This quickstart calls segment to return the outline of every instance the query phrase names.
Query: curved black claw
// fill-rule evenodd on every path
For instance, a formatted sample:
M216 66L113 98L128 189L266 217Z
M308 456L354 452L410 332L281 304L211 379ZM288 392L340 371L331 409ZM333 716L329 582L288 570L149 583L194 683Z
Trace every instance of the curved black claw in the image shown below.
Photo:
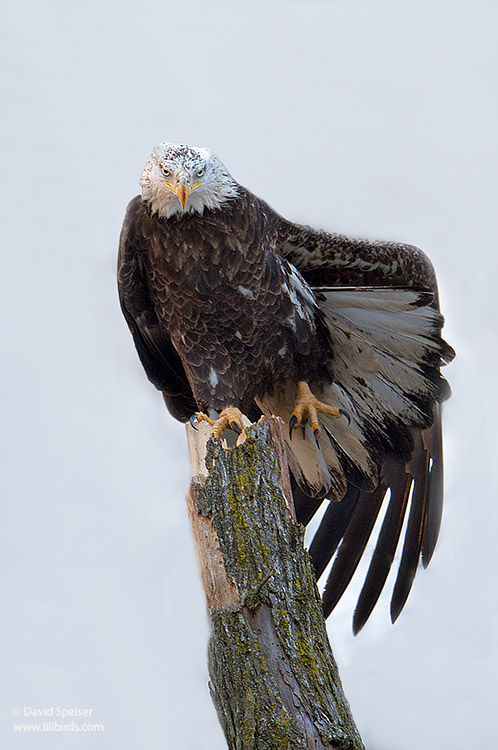
M316 441L317 446L319 445L320 431L317 427L314 431L315 443Z
M348 412L345 410L341 408L339 410L339 414L343 415L347 420L349 426L351 423L351 418Z
M197 431L196 423L198 414L197 413L193 413L195 414L192 414L189 420L190 424L193 429Z
M290 420L289 423L289 437L291 441L292 439L293 431L296 425L298 420L296 415L292 415Z
M242 431L241 430L237 422L233 421L230 421L230 428L238 435L240 435Z

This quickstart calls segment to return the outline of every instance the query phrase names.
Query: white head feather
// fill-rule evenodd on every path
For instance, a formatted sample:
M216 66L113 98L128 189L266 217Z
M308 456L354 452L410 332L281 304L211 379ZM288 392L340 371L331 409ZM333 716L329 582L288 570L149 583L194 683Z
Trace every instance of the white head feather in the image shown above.
M198 212L202 214L205 209L216 209L225 201L238 196L238 185L215 154L210 149L187 145L162 142L154 148L141 176L142 196L143 200L148 203L153 212L164 218L177 214ZM183 182L185 193L189 193L183 207L177 188Z

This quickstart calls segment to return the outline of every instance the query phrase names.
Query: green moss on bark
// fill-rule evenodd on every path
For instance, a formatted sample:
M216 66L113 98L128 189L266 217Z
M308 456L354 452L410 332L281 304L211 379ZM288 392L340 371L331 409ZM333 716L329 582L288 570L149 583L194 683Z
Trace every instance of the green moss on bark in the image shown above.
M276 452L271 445L268 425L263 422L248 428L246 442L226 452L218 441L209 441L206 462L208 476L204 486L198 487L199 511L213 519L228 575L235 584L242 605L238 611L217 610L211 612L212 630L209 649L209 665L213 696L230 748L245 750L251 748L340 748L358 750L363 747L348 706L328 640L320 600L308 556L303 546L304 529L292 521L281 486L281 472Z
M240 609L236 612L221 611L212 613L212 630L209 648L209 669L211 680L211 692L230 748L246 750L250 748L293 748L306 750L307 746L303 739L301 731L283 703L274 677L270 674L256 636Z

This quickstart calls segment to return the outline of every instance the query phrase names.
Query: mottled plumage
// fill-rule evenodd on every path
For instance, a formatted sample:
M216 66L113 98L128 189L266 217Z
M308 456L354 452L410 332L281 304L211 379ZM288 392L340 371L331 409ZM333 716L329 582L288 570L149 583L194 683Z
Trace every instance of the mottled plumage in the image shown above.
M213 153L190 146L160 144L153 152L142 177L143 192L129 203L121 235L118 276L121 305L149 380L161 391L172 414L184 422L197 410L212 414L234 405L254 419L261 413L274 413L290 421L299 381L305 381L319 400L341 409L342 418L319 413L321 436L317 445L310 424L286 439L298 519L307 524L325 497L331 501L310 550L318 577L339 548L324 594L324 611L328 615L349 582L366 545L388 488L391 500L354 618L355 633L364 624L377 600L391 566L408 504L409 520L390 614L396 619L408 595L421 552L427 564L437 540L442 504L441 402L450 392L438 369L453 357L453 351L440 337L443 319L439 312L435 274L429 260L419 249L405 245L357 240L296 225L280 217L267 204L236 183Z

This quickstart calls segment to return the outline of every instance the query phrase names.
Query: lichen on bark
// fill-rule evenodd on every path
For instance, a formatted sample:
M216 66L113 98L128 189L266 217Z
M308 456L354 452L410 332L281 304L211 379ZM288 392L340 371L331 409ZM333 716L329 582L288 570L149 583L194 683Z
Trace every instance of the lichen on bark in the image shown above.
M237 594L231 607L210 607L211 633L209 648L209 668L212 694L230 749L300 748L360 750L363 746L349 709L328 640L318 592L308 557L303 545L304 530L292 518L289 505L293 501L284 494L286 466L279 465L278 420L265 419L246 429L246 441L227 452L217 440L209 440L206 458L207 475L205 481L195 487L198 511L211 519L218 539L227 576L235 586Z

